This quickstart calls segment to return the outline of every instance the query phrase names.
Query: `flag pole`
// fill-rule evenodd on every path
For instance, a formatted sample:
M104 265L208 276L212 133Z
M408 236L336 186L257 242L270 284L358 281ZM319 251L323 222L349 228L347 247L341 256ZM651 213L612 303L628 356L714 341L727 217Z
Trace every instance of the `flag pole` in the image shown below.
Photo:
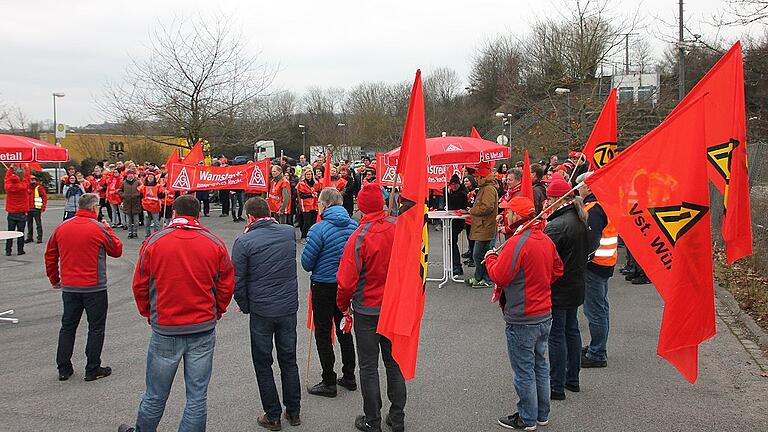
M308 339L307 358L307 362L305 372L305 387L309 387L309 373L311 365L312 349L312 339L313 333L311 327L308 331Z
M576 164L568 180L568 184L570 185L571 183L581 160L584 155L583 151L577 159Z
M584 182L580 182L569 191L550 204L547 208L544 209L537 215L524 224L520 229L520 231L523 231L532 225L536 221L542 218L547 212L556 207L562 204L569 196L572 193L581 187L584 186ZM498 253L507 243L505 243L491 250L495 253Z

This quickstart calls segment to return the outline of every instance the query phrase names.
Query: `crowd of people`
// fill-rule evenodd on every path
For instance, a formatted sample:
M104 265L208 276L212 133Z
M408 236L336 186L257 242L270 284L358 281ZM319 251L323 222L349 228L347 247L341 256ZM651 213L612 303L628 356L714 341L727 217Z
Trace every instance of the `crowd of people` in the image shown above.
M309 164L303 154L293 167L285 157L272 166L267 194L244 190L178 192L168 188L168 167L130 162L100 163L85 177L72 166L60 181L65 201L64 220L49 237L45 255L47 275L53 287L61 290L64 306L56 360L60 381L68 380L74 372L71 360L76 329L84 310L88 317L86 381L107 377L113 372L100 363L107 309L106 256L121 257L123 244L112 229L124 228L133 239L139 224L147 229L134 275L133 290L139 312L151 326L145 390L134 426L122 425L120 431L154 431L158 426L179 364L183 361L187 401L179 430L204 430L207 417L207 390L212 368L216 324L234 298L241 312L249 315L252 359L264 412L257 423L270 430L281 430L283 419L291 425L300 425L301 388L296 360L298 295L297 258L310 275L311 308L316 346L322 370L319 383L306 390L311 395L336 398L339 386L356 392L358 371L364 412L353 421L357 430L379 431L383 422L396 431L404 430L406 385L392 352L391 342L376 332L397 217L386 198L398 191L377 181L375 165L365 157L356 167L347 161L333 164L327 177L322 157ZM476 289L491 288L502 310L518 402L516 413L499 419L500 426L531 431L550 420L550 400L565 400L567 391L580 392L579 369L606 367L609 326L608 284L617 261L618 234L584 181L591 174L581 155L574 153L561 165L555 157L530 166L532 198L523 196L522 162L513 167L485 163L464 167L463 175L450 177L445 198L442 190L430 190L429 207L453 210L467 217L452 220L453 275L464 274L464 265L475 270L466 283ZM22 231L29 222L27 237L18 241L18 254L23 254L24 241L32 242L32 222L37 223L37 243L43 242L39 216L46 209L47 195L26 166L10 166L5 181L9 229ZM223 215L247 222L244 232L235 242L230 255L224 242L199 221L210 214L211 198L220 200ZM378 365L381 356L386 369L390 413L382 420ZM583 346L576 313L581 305L589 322L590 344ZM272 372L273 348L277 351L283 399L281 404ZM631 260L625 268L632 283L646 283L641 269ZM341 375L336 374L333 336L341 347ZM466 235L468 250L461 254L459 236ZM297 257L297 236L305 245ZM11 240L6 242L6 255L11 255ZM215 164L227 164L223 156Z

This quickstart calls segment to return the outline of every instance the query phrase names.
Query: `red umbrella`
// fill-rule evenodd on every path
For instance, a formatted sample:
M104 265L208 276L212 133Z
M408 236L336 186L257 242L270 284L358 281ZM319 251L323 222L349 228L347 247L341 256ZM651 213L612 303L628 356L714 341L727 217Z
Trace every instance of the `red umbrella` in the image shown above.
M69 160L68 153L66 149L35 139L29 137L0 134L0 162L7 163L49 162L65 162Z
M434 166L458 164L477 164L483 162L505 159L510 156L509 148L487 140L471 137L448 136L442 137L427 138L426 142L427 157L429 164ZM399 147L385 154L389 163L393 165L397 164L400 149Z

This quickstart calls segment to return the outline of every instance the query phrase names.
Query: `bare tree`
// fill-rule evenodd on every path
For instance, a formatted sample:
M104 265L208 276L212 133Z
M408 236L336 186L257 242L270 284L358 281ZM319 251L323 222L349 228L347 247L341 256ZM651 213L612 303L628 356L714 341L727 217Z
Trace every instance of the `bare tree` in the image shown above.
M764 0L728 0L725 12L724 17L719 20L722 25L746 25L758 22L764 24L768 24L768 1Z
M137 131L155 130L173 135L184 134L190 147L198 138L213 136L222 129L227 129L243 112L248 103L265 94L275 74L264 64L259 62L259 55L249 55L246 43L225 17L205 18L200 17L194 20L177 19L167 26L161 25L150 36L150 53L146 59L134 59L126 71L124 83L107 85L101 107L115 120Z

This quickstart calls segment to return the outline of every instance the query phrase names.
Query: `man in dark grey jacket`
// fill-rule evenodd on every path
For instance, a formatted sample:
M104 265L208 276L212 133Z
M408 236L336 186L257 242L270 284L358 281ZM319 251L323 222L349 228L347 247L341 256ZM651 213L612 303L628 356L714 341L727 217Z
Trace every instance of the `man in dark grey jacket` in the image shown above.
M285 417L293 427L300 424L300 404L301 392L298 368L296 359L298 294L295 233L292 226L281 224L271 217L268 204L263 198L253 197L244 204L248 225L244 234L235 241L232 252L232 259L235 271L235 299L242 312L250 315L251 352L261 400L265 413L257 419L258 424L272 431L281 430L281 406L274 379L272 368L273 359L272 354L273 340L277 350L277 358L280 369Z

